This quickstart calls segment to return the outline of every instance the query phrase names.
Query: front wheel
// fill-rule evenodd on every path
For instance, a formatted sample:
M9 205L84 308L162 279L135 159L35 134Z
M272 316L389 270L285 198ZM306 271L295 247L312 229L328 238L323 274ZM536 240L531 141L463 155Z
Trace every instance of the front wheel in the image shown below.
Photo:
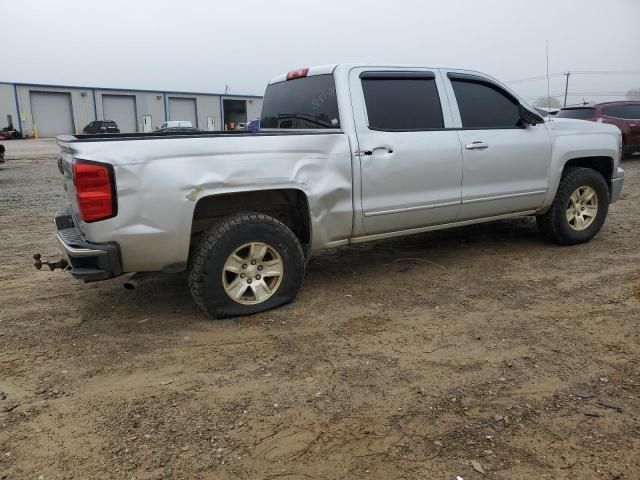
M297 238L287 226L272 217L262 214L255 213L235 215L222 220L206 233L194 255L188 279L192 296L200 308L211 316L219 318L252 314L270 309L292 301L301 287L305 270L305 260L302 248Z
M546 213L537 217L537 224L542 234L554 242L565 245L569 245L587 242L593 238L600 230L607 216L610 196L608 187L602 175L594 169L574 167L566 170L563 174L552 205Z

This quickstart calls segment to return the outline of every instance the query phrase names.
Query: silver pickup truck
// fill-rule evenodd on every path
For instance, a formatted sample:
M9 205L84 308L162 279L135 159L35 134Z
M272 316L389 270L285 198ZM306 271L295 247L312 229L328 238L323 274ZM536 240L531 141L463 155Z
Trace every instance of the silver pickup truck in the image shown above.
M130 272L188 272L188 282L196 304L214 317L251 314L293 301L302 285L307 260L312 251L350 244L525 215L534 215L542 233L552 241L568 245L588 241L596 235L606 219L609 204L619 198L624 172L620 167L621 134L615 126L575 120L544 120L509 88L483 73L461 70L399 66L335 65L299 69L272 79L266 90L259 133L231 132L162 133L62 136L57 138L62 151L59 169L64 176L70 207L56 215L57 234L65 257L63 263L74 277L88 281L104 280Z

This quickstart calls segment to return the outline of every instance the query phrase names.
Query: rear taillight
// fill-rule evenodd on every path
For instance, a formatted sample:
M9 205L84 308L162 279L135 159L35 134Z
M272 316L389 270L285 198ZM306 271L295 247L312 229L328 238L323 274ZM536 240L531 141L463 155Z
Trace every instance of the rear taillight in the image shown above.
M88 223L107 219L116 216L115 185L113 167L109 165L82 160L75 160L73 166L73 179L76 191L76 196L81 220Z
M310 68L303 68L295 70L294 70L287 73L286 80L291 80L299 78L303 78L307 76L309 69Z

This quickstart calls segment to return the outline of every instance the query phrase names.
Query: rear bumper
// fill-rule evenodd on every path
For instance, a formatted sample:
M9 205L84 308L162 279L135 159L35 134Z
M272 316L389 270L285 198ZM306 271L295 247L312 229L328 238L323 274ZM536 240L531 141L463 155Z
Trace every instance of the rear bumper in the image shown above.
M614 177L611 179L610 184L611 199L610 200L611 203L617 201L622 191L624 182L624 170L618 167L617 171Z
M55 220L57 231L57 237L63 256L71 268L70 273L76 278L89 282L109 279L121 275L122 271L119 247L116 243L99 244L88 242L84 240L80 231L75 225L73 219L68 210L56 213Z

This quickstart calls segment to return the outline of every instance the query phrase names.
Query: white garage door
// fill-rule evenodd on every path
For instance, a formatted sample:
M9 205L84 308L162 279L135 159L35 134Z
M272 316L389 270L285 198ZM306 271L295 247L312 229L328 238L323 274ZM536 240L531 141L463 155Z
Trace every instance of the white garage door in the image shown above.
M135 96L129 95L122 95L102 94L103 112L103 120L111 120L116 122L121 133L134 133L138 131Z
M193 126L197 128L196 102L196 98L191 98L169 97L169 120L182 120L191 121Z
M30 91L30 99L33 122L39 137L54 137L61 134L75 134L72 110L71 97L69 93L47 92L40 92Z

